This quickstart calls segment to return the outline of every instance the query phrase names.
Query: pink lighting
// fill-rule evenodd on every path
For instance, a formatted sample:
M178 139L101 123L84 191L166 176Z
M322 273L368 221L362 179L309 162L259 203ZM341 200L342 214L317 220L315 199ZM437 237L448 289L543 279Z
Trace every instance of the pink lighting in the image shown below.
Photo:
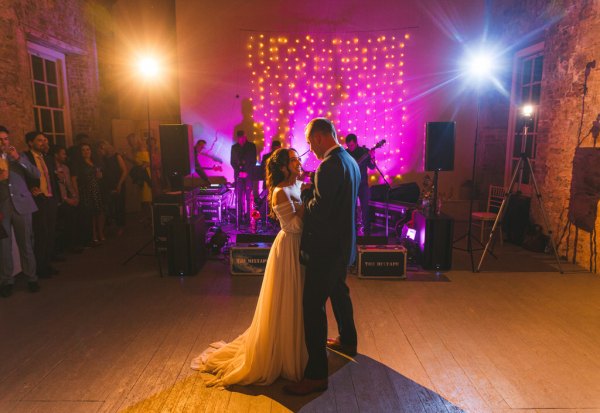
M358 35L354 34L287 35L263 34L249 36L246 47L251 84L259 87L252 87L252 99L255 104L254 118L267 133L266 142L276 139L303 152L308 149L304 137L304 128L308 119L315 116L329 117L336 126L341 137L349 133L358 134L361 145L372 147L382 138L388 142L377 154L378 164L385 175L394 176L407 169L399 155L414 152L420 135L407 141L401 138L406 135L405 124L410 108L400 102L408 101L403 79L407 64L405 56L409 35L392 36L365 34ZM317 160L310 157L303 163L307 169L315 169ZM296 62L292 65L274 66L267 63L285 60ZM286 79L263 88L264 80L271 78ZM389 52L403 47L404 54ZM264 48L265 43L269 44L270 48Z

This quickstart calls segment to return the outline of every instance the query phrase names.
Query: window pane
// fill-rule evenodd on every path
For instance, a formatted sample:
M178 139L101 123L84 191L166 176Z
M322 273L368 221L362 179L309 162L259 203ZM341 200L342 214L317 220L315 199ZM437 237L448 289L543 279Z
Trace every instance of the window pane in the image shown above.
M56 108L60 107L59 105L58 92L58 88L54 86L48 86L48 106Z
M532 156L533 141L534 139L533 135L529 134L527 135L526 148L526 153L527 157L531 158Z
M55 132L60 133L64 133L64 123L63 112L61 111L53 111L54 119L54 128Z
M521 152L521 147L522 137L521 133L519 133L515 135L515 138L513 148L513 152L512 156L515 157L519 157Z
M35 122L35 128L36 130L40 130L40 123L39 114L39 110L38 108L34 108L33 110Z
M521 103L528 103L531 101L530 92L530 87L528 86L524 87L523 86L521 93Z
M537 104L539 104L540 100L541 90L541 84L537 84L532 86L531 102Z
M53 131L52 124L52 115L50 110L46 109L41 109L42 130L44 132L51 132Z
M55 136L55 144L65 146L66 148L66 136L64 135L58 134L56 135Z
M45 81L44 76L43 59L37 56L33 55L31 55L32 67L33 76L34 80L36 80Z
M539 56L535 59L534 66L533 81L536 82L541 81L542 77L543 65L543 56Z
M54 135L46 132L44 134L48 140L50 146L54 145L55 141Z
M42 106L47 106L47 102L46 89L45 85L40 83L34 82L35 96L35 105Z
M46 72L46 79L48 83L57 84L57 76L56 65L55 61L45 60Z
M524 84L529 84L531 81L531 75L532 61L530 60L525 60L523 63L522 75L522 79L521 83Z

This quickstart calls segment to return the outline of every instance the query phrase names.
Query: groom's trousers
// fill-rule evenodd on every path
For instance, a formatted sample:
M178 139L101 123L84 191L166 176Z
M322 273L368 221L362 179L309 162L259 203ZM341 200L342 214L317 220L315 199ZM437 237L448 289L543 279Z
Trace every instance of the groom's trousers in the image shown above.
M303 303L305 338L309 358L304 377L311 379L325 379L328 375L326 344L327 336L327 320L325 306L327 298L331 299L332 308L337 322L341 342L347 345L357 345L357 335L353 317L353 309L348 286L346 285L347 263L340 259L328 257L323 259L311 259L306 267Z

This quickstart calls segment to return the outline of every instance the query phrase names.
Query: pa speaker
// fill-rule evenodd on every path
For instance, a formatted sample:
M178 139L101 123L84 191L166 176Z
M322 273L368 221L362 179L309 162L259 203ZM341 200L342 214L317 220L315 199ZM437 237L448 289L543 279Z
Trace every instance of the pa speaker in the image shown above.
M159 124L162 169L163 167L163 174L169 181L171 189L178 190L182 189L183 185L183 177L189 175L194 162L192 146L193 140L192 130L190 125L182 124Z
M195 275L204 264L207 256L205 244L206 232L204 218L200 215L186 220L179 218L174 219L168 226L167 254L168 270L168 274L176 276Z
M425 156L425 171L452 171L454 168L455 142L455 122L426 122L426 129Z
M443 214L431 215L425 215L418 211L414 216L414 221L416 232L416 240L420 249L422 260L422 268L430 270L436 270L446 271L451 269L452 261L452 247L454 220L450 217Z

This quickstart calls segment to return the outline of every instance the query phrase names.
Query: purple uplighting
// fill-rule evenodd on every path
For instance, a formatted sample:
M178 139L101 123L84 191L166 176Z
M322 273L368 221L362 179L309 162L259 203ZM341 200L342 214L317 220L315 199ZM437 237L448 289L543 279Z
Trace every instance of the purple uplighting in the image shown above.
M417 150L418 138L405 139L410 114L406 105L407 91L404 79L407 46L410 41L410 34L392 35L374 35L370 33L329 34L309 35L283 35L254 33L248 39L246 49L251 82L253 111L258 133L255 138L260 140L263 133L267 149L272 139L279 139L287 146L292 146L302 153L308 149L304 137L304 127L313 117L327 117L333 121L341 137L353 132L359 136L360 144L369 147L384 139L388 142L377 153L379 167L388 178L397 178L410 170L414 163L412 156ZM303 163L308 170L314 169L318 163L312 155ZM378 176L373 174L370 179L376 184Z

